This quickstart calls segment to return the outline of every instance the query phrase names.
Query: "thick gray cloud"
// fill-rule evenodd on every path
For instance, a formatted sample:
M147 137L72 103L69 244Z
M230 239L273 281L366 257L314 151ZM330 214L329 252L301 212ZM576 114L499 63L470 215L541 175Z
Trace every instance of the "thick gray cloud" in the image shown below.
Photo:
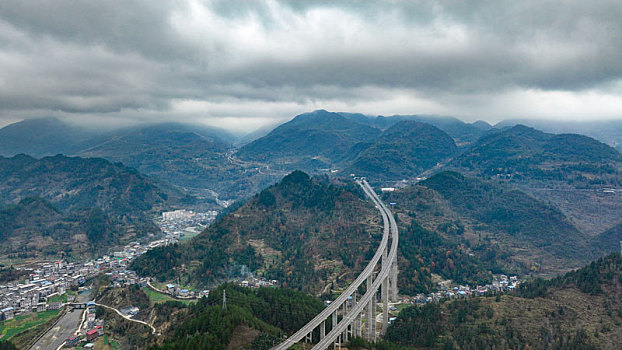
M233 1L45 1L3 0L0 7L0 124L26 117L54 115L87 121L139 121L163 119L200 121L232 128L250 129L315 108L385 114L401 113L438 114L494 121L505 118L530 117L583 119L588 118L622 118L622 1L592 1L384 1L368 2L348 1L281 2Z

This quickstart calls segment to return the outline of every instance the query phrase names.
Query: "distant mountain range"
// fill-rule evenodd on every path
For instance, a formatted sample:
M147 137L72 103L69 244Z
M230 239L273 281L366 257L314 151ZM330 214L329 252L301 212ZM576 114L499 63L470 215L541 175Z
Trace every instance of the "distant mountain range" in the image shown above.
M490 133L479 140L471 147L448 164L447 168L474 176L490 178L509 183L546 202L551 202L560 209L583 231L591 235L601 232L619 221L621 212L620 200L616 195L602 192L608 187L622 187L622 157L616 149L589 137L576 134L549 134L526 126L518 125L513 127Z
M55 155L60 153L67 154L71 154L78 148L81 143L85 142L91 137L96 136L95 132L66 124L55 118L42 118L38 119L28 119L0 128L0 156L13 156L21 153L30 155L34 157L38 157Z
M306 170L310 167L319 168L328 168L342 160L354 145L361 142L370 142L380 135L381 131L377 128L353 121L337 113L328 112L323 110L313 112L299 115L290 121L279 126L265 136L243 146L236 154L241 160L250 160L267 162L278 165L286 169L302 168Z
M173 185L181 189L207 201L228 200L247 197L278 180L284 174L261 171L261 166L233 161L229 156L233 149L233 143L239 139L228 132L220 129L188 124L168 123L143 125L102 132L72 126L54 118L43 118L19 122L0 129L0 137L4 142L0 144L0 155L11 156L22 153L38 157L60 154L104 158L113 162L121 162L136 169L158 181L162 187Z
M24 150L39 154L59 151L84 157L99 157L133 167L150 177L149 181L163 191L175 188L192 193L204 202L248 198L299 168L311 174L328 174L334 178L346 178L351 173L367 177L378 184L400 188L421 176L431 178L418 187L420 192L427 188L441 218L458 217L470 222L469 243L478 231L502 233L504 238L489 236L496 243L485 247L500 247L500 253L515 256L504 260L507 267L515 263L524 267L545 262L562 266L572 261L579 263L611 248L609 244L620 235L612 228L621 223L622 206L617 188L622 187L622 157L616 149L587 136L575 134L550 134L523 125L494 127L484 122L466 123L456 119L419 116L372 117L360 114L330 112L320 110L298 116L254 140L245 139L237 149L238 140L221 130L173 123L139 126L99 133L84 132L55 120L24 121L1 129L0 135L12 141L0 146L0 151L8 153ZM446 244L463 244L464 241L453 239L438 228L418 222L431 234L447 240ZM575 258L564 256L565 246L557 246L561 238L574 244ZM480 210L474 210L461 203L479 200ZM543 227L545 223L552 225L544 236L533 228ZM522 243L532 247L521 253L516 249ZM442 223L430 216L432 222L451 227L451 220ZM47 131L26 136L29 129ZM424 210L410 208L412 212L426 215ZM62 202L51 203L63 211ZM609 234L600 241L595 236ZM447 173L433 174L452 170L458 174ZM455 192L447 193L445 188L452 188ZM57 139L71 140L65 144ZM495 221L494 215L505 219Z
M371 117L360 114L336 113L319 110L297 116L290 121L279 126L266 135L240 148L236 156L243 160L264 162L280 169L291 171L297 169L313 172L320 170L339 169L345 173L358 172L373 178L399 180L405 178L411 178L458 153L456 142L463 147L471 143L492 127L482 122L468 124L453 118L440 118L413 116Z
M530 126L549 133L574 133L581 134L595 138L620 150L622 149L622 120L606 120L584 121L577 122L569 121L550 120L528 119L516 119L514 120L508 120L497 123L494 127L501 128L505 128L520 124Z
M345 113L340 114L359 123L373 126L381 129L385 129L396 123L403 121L415 121L432 125L442 130L452 137L459 147L465 147L476 141L489 130L493 128L491 125L483 121L479 121L472 123L466 123L456 118L451 117L433 116L405 115L383 116L378 116L374 117L361 114Z
M0 129L0 154L7 156L24 153L37 157L61 153L86 157L101 157L114 162L121 162L159 180L187 190L200 197L223 200L246 198L296 169L317 173L339 170L343 174L358 172L370 177L385 180L397 180L413 178L462 153L467 152L451 164L467 169L472 158L491 156L495 159L475 161L482 175L499 174L509 162L516 162L521 152L531 152L527 143L536 142L539 148L548 151L539 155L531 154L523 163L534 161L544 163L538 169L547 171L552 176L559 176L546 169L547 162L561 160L554 154L565 155L576 146L586 158L604 151L602 159L573 160L582 163L604 162L612 156L611 152L586 138L564 135L544 142L542 135L518 135L518 129L502 130L512 123L498 124L496 128L484 122L466 123L455 118L411 115L381 116L374 117L352 113L335 113L319 110L299 115L270 131L262 130L240 139L222 130L202 126L171 123L144 125L103 132L97 132L72 126L53 118L22 121ZM514 157L505 153L516 145ZM590 147L590 155L580 147ZM561 148L548 150L549 145Z

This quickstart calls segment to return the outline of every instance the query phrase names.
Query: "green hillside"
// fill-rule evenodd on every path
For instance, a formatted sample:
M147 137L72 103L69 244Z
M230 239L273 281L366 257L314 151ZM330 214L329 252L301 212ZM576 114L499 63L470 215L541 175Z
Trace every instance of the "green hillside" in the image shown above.
M426 230L414 220L403 220L399 221L401 227L398 260L399 269L398 282L400 293L407 295L414 295L418 293L427 293L439 287L434 284L432 274L439 276L444 280L450 279L461 284L475 285L489 283L492 279L492 273L498 273L502 271L495 250L488 247L481 247L476 251L477 255L460 242L445 236L439 231Z
M311 179L304 172L296 171L284 178L280 183L264 190L238 209L226 215L203 232L186 243L152 250L134 261L132 268L142 275L156 276L162 280L171 279L178 276L194 285L212 285L229 277L237 276L246 269L279 281L285 286L315 293L323 293L325 285L333 283L339 286L339 276L352 278L355 272L361 270L365 260L371 257L381 235L377 213L354 186L351 190Z
M421 184L438 192L460 213L473 218L483 224L488 226L493 231L500 231L506 233L518 242L522 242L534 249L545 251L559 258L580 261L584 261L590 257L587 249L587 241L583 236L564 216L560 211L539 201L516 189L511 188L492 182L483 181L476 178L468 178L456 173L448 172L443 172L432 177Z
M60 155L52 157L45 157L39 160L25 155L19 155L12 158L0 158L0 199L6 202L14 202L29 196L39 196L50 201L61 210L69 210L94 206L118 215L124 215L139 210L150 210L168 199L168 194L161 191L146 178L135 170L119 164L114 164L103 159L91 158L68 157Z
M524 284L516 295L506 295L450 301L438 304L428 304L423 307L411 307L402 311L395 322L388 329L385 339L412 349L557 349L617 349L621 347L622 323L622 290L620 282L622 278L622 261L617 253L598 260L583 268L547 282L540 280Z
M595 251L600 253L605 252L619 251L621 247L620 242L622 239L622 223L620 223L600 234L593 237L590 242L592 246Z
M52 258L58 254L79 255L95 251L105 250L108 245L113 245L128 241L128 237L124 239L121 230L123 226L121 222L111 219L102 210L95 208L76 210L66 214L57 209L49 202L38 197L28 197L21 200L18 204L6 206L0 210L0 254L10 254L20 257L28 257L41 254ZM141 229L154 229L147 223L141 224Z
M397 123L404 121L413 121L432 125L450 135L459 147L466 147L476 141L489 130L493 128L491 125L482 121L471 123L466 123L456 118L451 117L435 116L407 115L382 116L372 117L360 114L352 113L340 113L340 114L359 123L365 124L383 129L388 128Z
M403 121L395 124L386 130L367 148L361 151L358 155L346 169L346 173L353 173L364 176L368 176L376 180L387 179L396 180L414 177L425 170L432 168L441 162L457 154L457 148L451 137L444 132L431 125L412 121Z
M10 158L0 158L0 201L10 204L0 210L0 223L3 239L0 248L3 253L15 253L26 256L61 253L82 254L99 250L159 232L152 221L151 213L184 200L192 200L177 192L164 192L135 170L100 159L86 159L59 155L38 160L23 154Z
M169 349L226 349L231 348L242 349L267 350L280 340L284 334L290 334L296 331L323 309L323 305L320 301L302 293L286 289L270 288L251 289L238 287L230 284L226 284L211 292L209 298L204 298L188 308L187 312L180 315L166 336L166 340L160 345L149 348L162 350ZM227 310L222 310L222 297L225 290L227 298Z
M468 172L483 176L497 176L519 180L561 181L576 187L583 187L595 185L617 185L622 183L619 171L621 166L622 156L613 148L586 136L574 134L548 134L522 125L518 125L511 128L483 137L468 150L453 161L451 165Z
M588 236L596 235L610 228L618 222L622 211L622 202L616 197L602 192L604 188L622 186L622 157L618 151L611 147L586 136L571 134L549 134L522 125L518 125L483 137L473 147L454 159L447 168L477 177L496 178L509 183L546 203L550 203L559 209L578 228Z
M462 253L475 259L475 265L484 271L509 272L524 274L530 273L552 275L582 265L594 256L586 236L575 228L559 210L503 183L467 177L453 172L442 172L416 185L383 195L383 201L397 203L395 210L400 219L399 224L408 233L410 221L440 238L442 242L438 249L444 248L452 254ZM453 263L457 271L465 271L464 278L475 278L478 274L477 269L468 274L470 262ZM452 278L450 273L438 273L439 261L434 261L434 265L427 261L423 266L436 268L438 274Z
M205 199L206 205L214 205L216 199L229 200L244 198L277 181L283 174L262 170L262 164L234 161L228 157L237 138L225 131L217 128L191 124L171 123L148 124L109 130L99 130L76 127L54 118L23 120L0 129L0 155L11 156L24 153L35 157L50 156L61 154L86 158L102 158L112 162L120 162L127 166L132 167L149 176L163 188L170 187L183 188L199 198Z
M235 277L243 267L269 278L281 281L283 286L321 294L343 286L361 270L374 252L381 237L380 217L356 186L339 187L311 179L304 172L296 171L284 178L280 183L263 191L241 207L225 216L200 235L187 243L152 250L137 259L131 267L142 275L155 276L161 280L172 280L178 277L194 285L212 285L231 277ZM399 284L402 293L412 295L433 290L432 274L464 283L479 283L490 281L492 272L502 271L495 261L496 254L493 248L482 247L476 256L461 242L448 238L445 232L423 228L411 217L400 214L399 221L402 230L398 257L401 271Z

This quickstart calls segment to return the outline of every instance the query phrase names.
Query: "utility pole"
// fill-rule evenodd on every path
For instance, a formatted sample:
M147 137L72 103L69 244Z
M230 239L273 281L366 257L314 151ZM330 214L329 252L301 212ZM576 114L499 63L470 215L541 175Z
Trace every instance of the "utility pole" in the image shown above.
M222 308L225 312L227 308L226 305L226 290L223 290L223 297Z

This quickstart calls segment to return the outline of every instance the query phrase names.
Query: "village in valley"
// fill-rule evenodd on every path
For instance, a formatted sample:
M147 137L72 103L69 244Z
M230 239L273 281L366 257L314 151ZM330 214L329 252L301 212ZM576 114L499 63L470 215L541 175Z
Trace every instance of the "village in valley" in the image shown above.
M169 212L163 212L161 217L156 220L165 236L150 242L133 242L107 255L84 262L68 262L63 260L52 262L35 262L23 265L16 268L20 273L21 278L13 281L6 281L0 284L0 330L5 322L21 318L33 313L48 312L55 315L64 308L85 308L85 316L81 325L76 325L77 332L66 339L65 346L72 347L80 344L87 345L99 336L104 335L104 320L95 318L95 302L78 302L78 296L89 293L88 281L99 275L108 275L112 287L119 288L134 285L141 287L151 287L174 298L187 299L194 299L209 295L209 291L205 290L200 292L182 288L177 285L172 285L164 291L153 287L147 278L141 278L127 268L133 259L154 248L176 243L183 239L187 239L186 235L198 234L215 219L218 213L214 211L201 213L185 210L178 210ZM135 306L129 305L118 311L129 319L139 311Z
M183 210L162 213L157 222L165 236L150 242L132 242L121 249L87 262L69 262L63 261L34 263L18 268L30 271L21 281L11 281L0 285L0 322L8 321L20 316L48 311L58 311L64 308L81 308L85 309L81 324L76 326L78 330L65 339L65 347L92 347L93 341L105 334L105 320L96 318L96 305L94 301L79 302L76 296L89 292L88 281L101 274L109 276L112 288L120 288L135 285L181 300L192 300L209 296L209 290L194 290L172 283L154 285L150 279L137 276L135 272L128 269L129 264L137 257L154 248L175 243L193 236L215 220L218 212L197 213ZM496 275L491 283L481 286L458 285L449 280L439 282L437 291L412 297L403 297L398 304L408 304L421 305L446 299L464 298L480 296L490 293L504 293L513 291L521 282L517 276ZM278 286L279 282L250 274L232 281L242 287L253 288ZM116 311L128 319L132 319L140 310L135 305L128 305ZM397 310L394 304L391 308L392 313Z

